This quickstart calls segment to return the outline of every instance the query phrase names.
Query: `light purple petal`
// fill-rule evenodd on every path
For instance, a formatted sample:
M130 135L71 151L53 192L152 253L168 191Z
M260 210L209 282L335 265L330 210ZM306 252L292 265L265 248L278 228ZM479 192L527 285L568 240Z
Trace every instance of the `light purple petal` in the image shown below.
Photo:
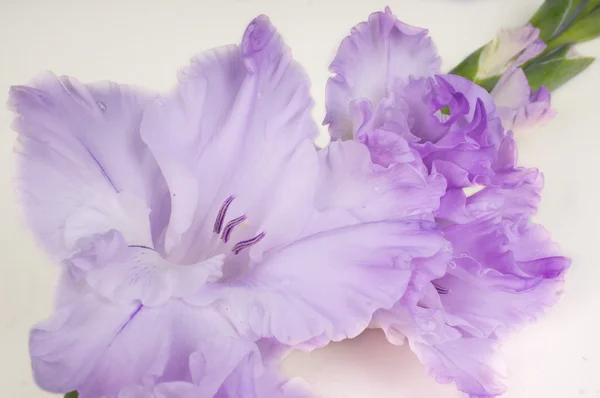
M117 398L196 398L203 397L199 391L197 386L190 382L167 382L154 386L145 386L137 385L124 388L118 395Z
M258 363L261 359L255 351L249 353L247 357L242 359L239 364L224 381L216 395L209 395L199 386L191 382L166 382L153 386L133 386L125 388L119 393L118 398L310 398L314 397L304 382L299 379L287 380L273 368L264 368Z
M141 208L156 208L151 217L158 230L165 217L160 208L166 197L166 187L155 162L139 137L139 124L144 107L156 96L136 88L107 82L84 85L72 78L55 76L48 73L40 75L30 86L16 86L11 89L8 106L18 114L13 126L19 134L16 150L18 158L16 184L27 221L37 238L53 258L63 260L70 251L63 232L68 218L81 206L96 206L89 203L117 201L117 195L124 195L137 198L142 204ZM147 236L157 231L145 230Z
M434 45L425 30L408 25L400 21L387 9L383 12L377 12L370 15L368 21L361 23L352 29L351 34L342 41L337 54L329 68L336 76L329 79L326 90L327 113L324 124L329 124L330 133L333 139L345 139L352 138L354 133L351 122L350 111L350 103L357 99L366 99L374 105L388 95L390 88L400 80L407 80L411 76L431 76L439 72L441 62Z
M446 238L452 243L454 257L446 269L432 257L420 268L420 282L411 283L402 299L390 310L379 310L374 317L373 326L382 327L391 342L398 344L407 338L413 350L439 382L446 383L454 381L458 388L474 397L495 397L504 391L502 366L496 351L497 340L539 316L559 298L564 280L564 274L570 263L543 228L529 221L528 217L536 211L543 179L540 173L534 169L499 167L499 171L490 181L490 185L467 198L462 190L452 190L443 198L438 220ZM511 153L512 144L508 143L503 152ZM514 154L507 157L514 162Z
M505 71L511 67L518 67L540 54L546 48L546 44L539 38L539 29L535 28L530 24L520 27L501 30L495 38L488 44L484 47L479 59L479 63L476 78L478 80L482 80L490 77L502 75Z
M435 283L448 291L442 298L443 306L449 317L448 323L459 327L477 337L486 337L494 335L504 335L507 331L520 327L527 321L535 319L548 307L555 303L562 288L564 271L569 267L570 260L562 256L559 250L542 227L521 219L514 222L509 220L490 219L459 226L448 227L445 231L445 236L454 244L456 267Z
M439 207L439 198L445 193L445 182L442 176L437 174L430 176L406 162L400 163L385 167L372 163L368 147L352 140L347 142L334 142L320 152L321 172L316 201L317 208L323 210L332 208L345 210L361 221L374 221L399 218L412 217L431 219L433 212ZM392 153L411 151L406 143L398 147L388 146L389 156L396 156ZM375 135L369 135L371 144ZM409 153L408 159L415 158ZM378 153L380 159L385 155ZM399 141L402 137L395 136Z
M382 327L389 341L397 345L403 344L406 338L412 350L434 378L440 383L450 383L455 382L458 388L473 397L494 397L503 393L505 389L503 382L506 377L505 367L498 352L498 343L494 340L490 339L470 337L458 329L445 324L445 316L439 298L435 299L438 295L433 288L434 294L422 300L420 305L409 310L405 305L396 305L391 311L379 311L374 318L374 326Z
M481 101L485 109L487 115L491 118L495 117L496 103L494 99L484 88L461 76L455 75L447 74L438 76L438 82L447 83L457 92L463 95L469 105L469 110L466 114L467 116L467 120L472 120L476 107L477 102Z
M504 365L497 356L497 342L489 339L461 338L438 344L432 345L409 341L413 351L439 383L448 383L455 382L457 388L473 397L492 398L503 394L506 390L504 383L505 378Z
M85 268L83 278L94 291L115 303L123 304L138 302L145 306L153 307L165 304L168 300L174 297L185 297L201 289L205 283L218 281L223 275L222 269L225 255L218 255L195 264L184 265L174 264L164 259L155 251L148 247L128 246L123 244L116 253L111 253L111 258L94 264L90 261L86 261L85 265L92 264ZM69 262L81 271L81 254L76 254ZM96 257L104 255L102 246L95 246ZM89 260L91 249L87 249L83 260ZM104 236L98 236L99 243L104 243Z
M268 361L257 351L253 351L247 355L225 381L214 398L309 398L314 397L306 383L297 378L291 379L287 379L280 373L275 364L265 365Z
M202 381L195 383L210 397L214 394L237 363L248 352L229 323L213 309L193 307L175 299L159 307L146 307L137 303L116 305L102 298L86 287L65 275L61 291L74 291L78 294L68 299L63 297L60 305L51 318L36 325L30 334L30 348L34 376L39 386L51 392L64 393L77 389L82 397L116 393L132 385L172 381L192 381L189 365L191 352L198 351L203 354L195 359L202 370Z
M401 82L395 85L391 93L374 107L363 101L354 102L351 107L357 127L356 139L369 147L374 162L386 166L401 161L408 161L408 156L416 156L410 163L416 167L420 166L419 156L429 172L441 173L447 180L449 189L466 187L478 183L487 183L493 177L501 146L505 139L505 134L500 120L496 115L492 98L485 90L460 76L447 75L434 78L411 78L405 83ZM412 150L403 149L403 142L407 142ZM389 155L403 155L397 159ZM449 114L441 113L445 108Z
M186 300L197 303L220 302L234 325L244 326L248 322L251 329L259 336L273 338L283 344L294 345L309 341L317 345L356 336L364 330L369 323L372 315L378 308L390 308L403 294L411 275L411 263L413 259L430 257L446 248L446 243L433 228L432 224L418 221L400 222L370 223L336 229L307 237L281 250L268 254L263 262L254 266L251 274L239 282L204 292Z
M474 194L467 196L463 190L451 190L442 198L440 208L437 214L438 218L457 223L462 224L490 216L496 215L511 219L525 215L531 215L536 214L541 197L540 193L544 184L543 175L536 169L517 168L505 172L499 173L493 178L490 185L483 188Z
M526 76L521 68L510 68L501 78L491 93L498 107L498 113L505 128L520 133L543 125L550 121L556 114L556 110L551 107L551 96L549 91L545 87L541 87L533 94L531 90Z
M219 210L228 197L235 196L227 213L228 217L245 215L249 224L254 225L254 235L237 236L237 242L260 234L259 228L269 223L267 215L287 217L288 234L294 234L304 221L290 209L305 208L312 191L301 188L317 174L314 146L311 141L317 136L317 129L310 115L312 104L309 94L309 81L303 71L292 59L289 51L268 19L263 16L254 20L246 31L241 47L231 46L206 52L193 60L191 66L180 73L180 83L174 92L157 100L145 114L142 124L142 136L154 153L169 185L173 207L166 237L167 250L173 258L189 262L197 261L201 253L210 250L214 224ZM263 244L269 246L268 240L276 238L276 231L267 231Z

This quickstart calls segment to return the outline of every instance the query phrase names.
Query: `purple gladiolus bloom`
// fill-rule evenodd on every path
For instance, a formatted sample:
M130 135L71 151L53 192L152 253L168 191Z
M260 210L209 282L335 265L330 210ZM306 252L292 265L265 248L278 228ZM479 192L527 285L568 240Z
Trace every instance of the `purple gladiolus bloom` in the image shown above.
M385 309L376 312L372 326L383 328L392 343L401 343L407 339L413 351L440 383L455 382L458 388L474 397L493 397L504 393L502 368L498 365L497 342L508 332L535 318L555 302L562 288L564 272L570 263L542 227L533 223L530 218L537 210L544 179L537 170L517 167L517 149L512 133L502 126L499 104L481 87L459 76L439 75L439 58L426 31L408 26L399 21L388 10L372 14L367 22L359 24L341 44L330 70L335 73L327 85L327 122L333 139L354 139L365 145L374 163L387 170L410 166L421 172L424 179L443 176L447 183L436 217L437 224L453 247L452 259L439 255L417 262L404 295L391 310ZM464 188L474 187L483 188L470 196ZM533 34L527 41L539 44Z
M355 336L367 327L376 310L392 307L404 294L418 265L449 256L449 246L431 221L447 186L440 174L428 173L410 148L404 156L415 161L388 167L372 163L367 147L355 142L339 143L319 153L312 144L318 130L310 117L309 81L266 17L259 17L249 25L240 44L204 52L179 74L178 86L170 93L158 94L114 83L83 84L72 78L43 74L29 86L13 86L8 104L18 114L15 124L19 162L17 183L28 224L41 244L62 267L54 314L31 330L30 349L35 379L42 388L59 394L78 389L80 397L256 397L302 396L262 362L269 355L256 345L265 339L284 346L314 346Z
M325 123L329 124L332 138L354 138L369 147L374 162L386 166L395 160L389 157L393 146L396 151L408 144L430 171L436 171L446 177L449 189L485 183L493 176L493 167L504 134L500 119L496 116L493 101L484 89L461 77L450 75L438 75L440 61L434 46L424 30L408 26L398 21L388 8L385 12L372 14L367 22L358 25L350 36L343 40L330 69L337 74L329 80L327 88L327 112ZM387 60L387 54L392 54L392 58ZM364 87L374 88L368 92Z

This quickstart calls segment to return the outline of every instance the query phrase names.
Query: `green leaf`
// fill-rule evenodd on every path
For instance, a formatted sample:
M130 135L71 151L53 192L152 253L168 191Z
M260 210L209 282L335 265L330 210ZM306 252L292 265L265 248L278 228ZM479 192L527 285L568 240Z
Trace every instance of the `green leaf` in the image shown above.
M78 398L78 393L77 391L73 391L64 395L64 398Z
M600 6L600 0L589 0L586 5L583 9L578 18L579 19L584 17L590 13L592 11Z
M594 2L597 0L546 0L529 22L534 26L540 29L540 36L543 41L547 43L559 35L571 25L580 14L585 15L581 12L586 10L590 2Z
M535 58L526 63L523 67L525 69L531 65L542 62L547 62L553 60L557 60L566 58L568 53L571 51L573 46L568 43L567 44L563 44L547 50Z
M565 45L542 57L523 69L527 77L532 90L537 90L540 86L545 86L548 90L553 91L565 83L585 70L595 59L591 57L573 57L572 49L570 45Z
M464 77L470 80L474 80L478 70L479 65L479 61L483 47L482 47L472 53L466 58L457 66L448 73L452 74L459 75Z
M578 43L591 40L600 36L600 8L596 8L587 15L573 24L555 39L551 41L551 47L567 43Z

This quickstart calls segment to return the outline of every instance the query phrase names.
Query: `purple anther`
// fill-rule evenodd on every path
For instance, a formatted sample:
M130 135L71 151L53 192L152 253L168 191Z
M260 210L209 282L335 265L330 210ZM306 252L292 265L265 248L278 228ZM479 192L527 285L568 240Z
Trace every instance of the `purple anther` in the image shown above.
M449 289L441 287L435 284L433 284L438 293L444 295L449 293L450 291Z
M234 196L229 196L224 202L221 207L217 215L217 217L214 224L213 231L216 234L220 234L225 216L228 208L234 199Z
M262 232L256 236L255 237L248 240L238 242L232 249L232 252L236 255L240 252L246 248L250 247L259 242L265 237L265 234L266 233Z
M242 214L242 216L236 218L228 222L223 230L223 232L221 236L221 238L226 244L230 238L231 233L236 226L240 224L246 220L246 216Z

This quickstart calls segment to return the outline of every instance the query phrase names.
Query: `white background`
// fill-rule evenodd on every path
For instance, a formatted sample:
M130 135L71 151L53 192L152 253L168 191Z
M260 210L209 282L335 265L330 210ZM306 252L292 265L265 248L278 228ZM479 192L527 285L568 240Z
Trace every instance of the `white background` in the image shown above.
M0 0L0 102L5 102L9 85L26 83L44 68L76 77L85 82L106 79L166 90L174 84L176 71L194 54L212 47L239 42L247 23L258 14L268 14L312 79L316 118L320 123L324 114L324 86L329 75L327 68L341 39L371 12L383 9L386 3L369 0L314 0L292 1L274 0L64 1ZM598 126L600 79L600 62L595 63L588 71L555 93L554 104L560 113L548 127L519 138L521 164L539 167L546 174L546 184L538 220L547 226L573 260L563 299L544 319L513 337L504 347L510 371L508 398L571 398L600 397L600 267L598 263L600 207L600 130ZM8 127L12 116L2 108L0 118L0 396L10 398L51 397L36 388L30 375L26 333L33 323L49 315L52 287L57 268L46 260L22 225L10 183L11 154L14 134ZM378 332L372 331L354 340L336 344L310 354L295 354L285 363L288 373L305 377L324 397L337 398L464 398L451 386L436 385L407 348L389 346ZM430 29L447 70L487 40L500 28L524 23L542 0L392 0L387 3L403 21ZM600 42L579 46L582 53L600 57Z

